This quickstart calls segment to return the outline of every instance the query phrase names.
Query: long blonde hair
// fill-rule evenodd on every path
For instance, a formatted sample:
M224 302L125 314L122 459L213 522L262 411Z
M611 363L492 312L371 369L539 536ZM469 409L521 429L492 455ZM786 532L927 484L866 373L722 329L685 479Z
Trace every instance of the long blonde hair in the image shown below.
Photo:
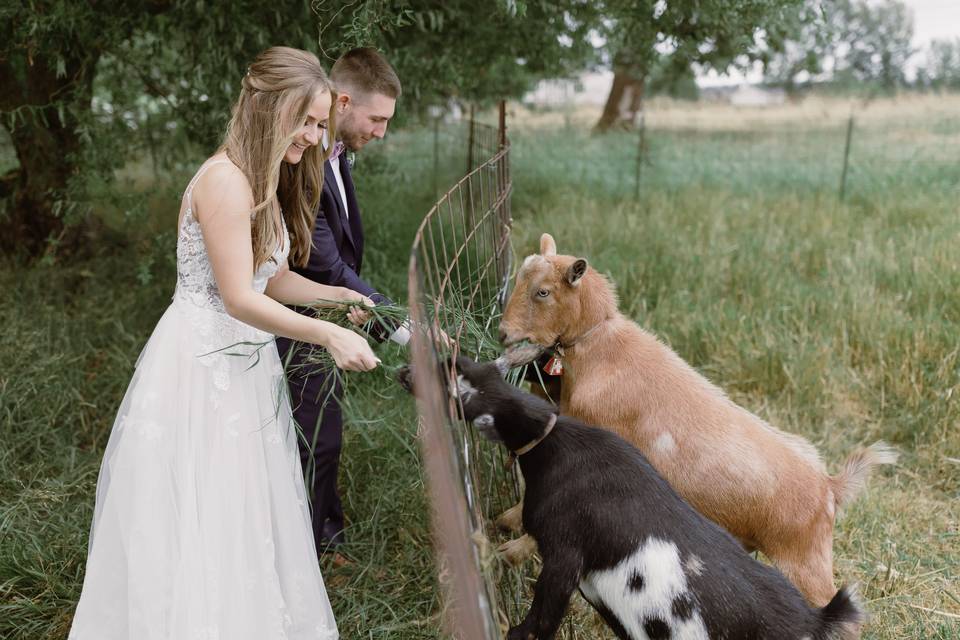
M305 118L316 91L326 89L332 94L328 126L328 140L334 140L334 107L336 95L332 84L316 56L306 51L285 47L272 47L259 54L247 71L221 148L246 176L252 189L255 204L251 224L255 271L268 260L282 241L276 212L279 207L290 234L290 263L305 267L310 252L312 232L322 189L324 163L330 152L318 145L307 148L298 164L283 163L284 156Z

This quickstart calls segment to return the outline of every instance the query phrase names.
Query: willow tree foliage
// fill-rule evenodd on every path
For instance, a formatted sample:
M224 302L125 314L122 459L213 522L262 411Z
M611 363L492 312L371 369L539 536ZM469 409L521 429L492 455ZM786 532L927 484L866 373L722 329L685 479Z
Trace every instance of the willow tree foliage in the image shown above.
M617 74L602 124L606 127L637 108L644 79L658 56L686 72L693 63L723 67L761 50L763 36L776 41L786 14L801 0L497 0L489 3L472 0L306 0L277 2L190 0L25 0L0 4L0 124L9 136L5 144L0 131L0 169L12 167L0 177L0 250L32 257L81 245L95 218L97 198L108 193L116 169L147 155L158 171L195 158L198 149L209 153L220 139L246 64L264 47L281 44L313 50L329 66L343 50L360 45L377 46L394 63L405 86L399 117L410 117L428 106L458 100L476 102L522 95L537 79L567 75L608 55ZM5 162L4 146L12 147L14 160Z
M594 60L596 53L589 36L599 20L596 3L584 0L503 1L449 0L442 2L388 2L375 0L364 4L363 10L340 10L341 3L330 3L317 11L325 34L331 31L341 34L343 44L371 43L385 52L396 67L404 86L404 108L417 108L451 98L474 102L521 96L539 79L566 74L581 69ZM367 17L367 11L391 13L385 6L406 8L394 14L403 23L391 28L373 27ZM333 59L339 51L335 45L329 53Z
M586 42L587 23L574 16L590 3L567 0L521 4L506 2L383 0L284 2L188 0L30 0L0 5L0 121L15 155L14 166L0 178L1 250L29 257L82 244L96 208L90 184L109 185L115 170L136 157L148 155L160 170L184 159L184 144L210 151L220 139L246 65L261 50L276 43L313 50L328 67L342 51L356 45L373 45L384 51L397 68L405 87L403 114L452 98L478 101L521 94L535 78L559 74L584 63L592 50Z
M616 127L632 127L642 103L646 81L656 63L674 68L680 76L693 65L721 70L766 58L770 50L782 43L798 24L797 15L803 7L802 0L604 0L602 10L605 16L600 29L614 72L613 85L596 128L601 131Z
M309 47L316 42L316 21L308 5L279 10L274 4L243 0L229 3L176 0L31 0L0 5L0 113L16 156L16 166L2 177L4 233L0 235L0 248L31 257L60 245L79 244L92 207L85 188L96 180L110 180L114 170L138 154L149 153L162 160L174 155L166 140L174 137L210 143L218 139L244 66L258 50L277 42Z

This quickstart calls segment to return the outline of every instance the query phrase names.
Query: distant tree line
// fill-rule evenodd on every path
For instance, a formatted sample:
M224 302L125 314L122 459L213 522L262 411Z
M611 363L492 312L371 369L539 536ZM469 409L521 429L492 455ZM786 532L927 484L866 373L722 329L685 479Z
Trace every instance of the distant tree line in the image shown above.
M808 0L795 19L791 29L793 35L782 42L776 51L771 51L765 62L766 80L792 91L815 84L831 86L838 89L888 93L906 88L947 90L960 88L960 39L934 41L924 53L913 45L914 22L911 10L900 0Z
M960 38L935 40L931 44L924 60L918 67L914 86L932 90L946 90L955 91L960 90Z

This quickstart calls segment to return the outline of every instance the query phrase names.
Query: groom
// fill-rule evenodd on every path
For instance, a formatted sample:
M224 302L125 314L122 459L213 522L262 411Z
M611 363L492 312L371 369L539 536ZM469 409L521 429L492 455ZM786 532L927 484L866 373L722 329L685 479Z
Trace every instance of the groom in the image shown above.
M358 48L347 52L333 64L330 76L339 93L335 103L337 140L330 158L326 163L320 205L313 233L313 243L307 267L294 270L308 278L324 284L346 287L368 296L378 305L389 305L393 302L360 277L364 245L364 233L351 172L352 156L372 140L383 138L401 92L400 81L390 64L373 48ZM306 443L300 442L300 451L307 485L311 490L313 529L318 552L332 551L344 541L344 516L337 485L343 426L340 404L342 389L332 371L303 365L304 353L286 338L276 338L281 358L288 363L288 382L295 419L303 431ZM402 345L410 338L404 327L395 329L381 326L374 329L374 337L379 341L389 338ZM310 313L309 309L297 309L302 313Z

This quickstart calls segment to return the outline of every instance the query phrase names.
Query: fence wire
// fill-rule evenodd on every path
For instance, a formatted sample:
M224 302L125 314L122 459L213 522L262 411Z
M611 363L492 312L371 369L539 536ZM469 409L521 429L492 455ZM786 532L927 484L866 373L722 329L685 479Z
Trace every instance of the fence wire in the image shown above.
M612 197L637 200L641 195L707 189L742 195L795 193L852 202L881 202L892 193L920 188L926 193L960 194L960 118L949 114L926 118L910 112L880 119L853 115L843 119L829 118L819 122L734 123L731 127L703 125L677 126L675 117L667 121L663 113L654 112L638 120L636 129L605 135L587 135L585 125L571 125L558 129L569 136L544 135L545 125L527 126L514 140L523 153L514 160L535 159L524 163L524 183L556 184L556 176L562 174L568 187Z
M493 127L468 119L467 174L441 197L423 219L415 237L409 267L409 304L415 330L412 346L421 428L421 438L444 603L444 623L448 633L462 640L494 640L502 637L508 619L516 621L524 577L503 565L492 550L490 518L519 501L519 479L506 469L506 452L479 437L472 427L459 420L457 406L447 391L449 383L438 364L442 355L429 335L440 328L456 341L459 352L483 360L495 353L497 330L510 268L511 181L509 144L505 136L505 110L501 103L499 126Z

